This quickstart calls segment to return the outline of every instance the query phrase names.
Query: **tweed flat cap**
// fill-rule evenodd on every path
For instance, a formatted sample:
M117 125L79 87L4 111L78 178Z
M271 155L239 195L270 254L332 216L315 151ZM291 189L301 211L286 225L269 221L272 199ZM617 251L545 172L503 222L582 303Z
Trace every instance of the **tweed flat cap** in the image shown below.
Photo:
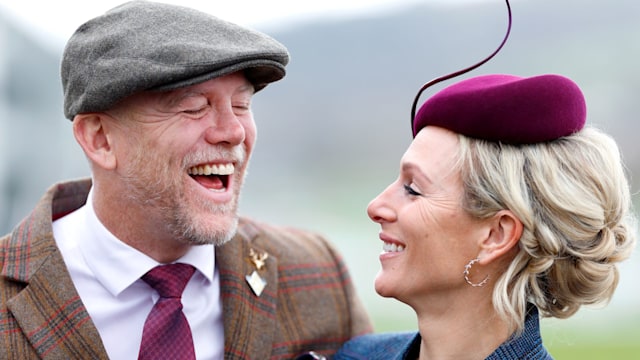
M195 84L242 70L258 91L268 84L284 77L289 55L285 47L267 35L237 25L189 8L146 1L132 1L119 6L81 25L69 40L65 48L61 65L61 73L64 95L64 115L69 119L80 113L106 111L128 95L147 90L171 90Z
M424 127L430 125L442 127L466 136L493 141L515 144L535 143L549 141L572 134L582 129L586 121L586 105L582 92L573 81L560 75L550 74L528 77L523 77L501 74L479 76L464 80L449 86L429 98L418 111L412 125L414 137Z

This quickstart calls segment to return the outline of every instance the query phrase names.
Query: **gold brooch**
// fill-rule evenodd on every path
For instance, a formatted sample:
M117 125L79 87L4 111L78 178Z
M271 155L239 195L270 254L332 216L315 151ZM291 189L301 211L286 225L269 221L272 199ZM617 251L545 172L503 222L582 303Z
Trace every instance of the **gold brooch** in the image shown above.
M268 257L269 256L267 252L261 253L256 253L253 248L251 248L249 254L250 259L252 263L253 263L257 270L262 270L265 266L265 261Z
M258 272L266 267L266 262L264 261L268 258L268 254L266 252L262 253L258 253L251 247L249 254L249 260L252 262L256 269L250 275L246 275L245 278L248 284L256 296L260 296L267 284L267 282L260 276Z

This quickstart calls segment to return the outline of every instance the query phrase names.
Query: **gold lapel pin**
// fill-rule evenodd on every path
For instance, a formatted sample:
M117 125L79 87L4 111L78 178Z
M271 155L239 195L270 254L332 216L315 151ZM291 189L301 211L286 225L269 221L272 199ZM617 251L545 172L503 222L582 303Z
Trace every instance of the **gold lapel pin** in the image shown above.
M262 253L258 253L252 248L251 247L249 254L250 259L252 263L253 263L257 270L262 270L265 266L266 265L265 261L268 257L269 256L267 252Z
M262 253L258 253L251 247L249 254L249 260L252 262L256 269L250 275L246 275L245 278L248 284L256 296L260 296L267 284L267 282L259 275L258 271L263 269L267 266L265 261L268 257L268 254L266 252Z

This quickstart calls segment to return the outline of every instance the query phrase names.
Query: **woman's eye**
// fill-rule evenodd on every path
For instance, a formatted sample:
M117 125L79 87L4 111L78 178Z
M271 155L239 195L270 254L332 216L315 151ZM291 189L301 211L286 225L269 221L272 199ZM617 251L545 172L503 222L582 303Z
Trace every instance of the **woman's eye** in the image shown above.
M404 187L405 191L408 195L415 196L421 196L422 194L413 189L410 184L405 184Z

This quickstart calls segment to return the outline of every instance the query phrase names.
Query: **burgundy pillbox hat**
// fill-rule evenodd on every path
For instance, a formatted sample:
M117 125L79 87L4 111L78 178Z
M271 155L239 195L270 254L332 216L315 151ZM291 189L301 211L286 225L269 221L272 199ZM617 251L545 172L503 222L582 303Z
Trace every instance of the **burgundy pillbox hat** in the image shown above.
M572 80L558 75L544 75L529 77L523 77L501 74L495 74L475 77L461 81L445 88L427 100L418 111L412 123L414 137L424 127L429 125L442 127L466 136L493 141L515 144L535 143L553 140L577 132L583 128L586 118L586 105L582 92Z

